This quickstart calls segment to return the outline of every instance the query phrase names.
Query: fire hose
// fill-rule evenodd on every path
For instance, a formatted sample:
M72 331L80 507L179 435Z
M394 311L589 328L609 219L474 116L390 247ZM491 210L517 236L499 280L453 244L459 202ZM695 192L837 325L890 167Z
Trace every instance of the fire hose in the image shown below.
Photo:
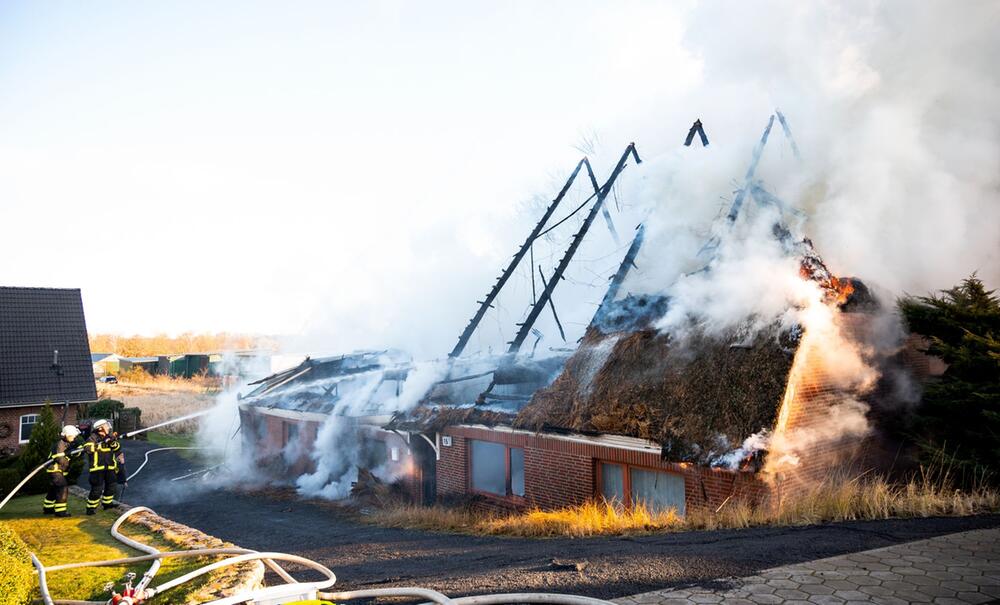
M418 587L385 588L335 592L323 592L335 584L337 576L324 565L301 556L274 552L262 552L233 547L161 552L152 547L135 541L121 534L119 528L129 517L139 512L156 513L145 507L137 507L123 513L112 526L111 533L117 540L149 554L117 559L64 564L44 567L33 554L32 560L37 570L41 595L45 605L106 605L100 601L53 600L48 591L46 574L54 571L97 566L114 566L149 561L154 561L133 593L138 596L120 600L121 604L139 603L146 599L176 587L217 569L249 561L260 560L278 574L286 584L252 590L229 597L212 601L207 605L234 605L265 599L298 598L305 594L336 602L378 598L402 597L424 599L436 605L505 605L513 603L529 603L547 605L609 605L608 601L580 596L545 593L514 593L451 598L435 590ZM236 555L204 566L153 588L146 588L158 570L162 559L170 557L199 557L209 555ZM279 561L295 563L320 572L327 578L318 582L298 582L276 562Z
M146 431L202 416L208 414L211 410L204 410L166 421L147 427L128 432L118 436L123 439L133 437ZM1 510L25 484L38 473L56 461L53 459L49 459L29 473L24 479L14 487L0 503ZM75 456L84 450L82 446L69 452L69 456ZM137 470L132 476L133 476L139 471Z

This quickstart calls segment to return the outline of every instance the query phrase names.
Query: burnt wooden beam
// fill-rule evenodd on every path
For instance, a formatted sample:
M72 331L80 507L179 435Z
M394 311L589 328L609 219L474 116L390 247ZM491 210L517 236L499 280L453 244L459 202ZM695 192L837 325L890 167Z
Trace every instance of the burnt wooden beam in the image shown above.
M543 215L504 271L500 275L495 283L460 336L453 350L449 353L449 357L454 358L461 355L474 332L490 307L523 258L531 248L532 244L556 209L575 180L585 162L589 163L585 157L577 165L556 197L550 204Z
M639 224L636 229L636 234L617 271L612 278L607 291L592 320L590 325L594 325L611 304L615 300L620 289L631 268L635 266L635 260L639 252L644 240L644 224Z
M623 153L612 173L603 186L599 189L594 203L557 267L551 279L542 291L516 335L509 345L508 353L516 353L526 338L545 305L548 303L556 286L562 279L564 273L601 208L616 180L626 166L629 155L635 158L637 164L641 162L634 143L630 143Z
M554 305L553 299L550 297L548 302L559 331L564 343L566 340L565 334ZM544 289L547 288L547 283L541 266L539 264L538 269L539 275Z

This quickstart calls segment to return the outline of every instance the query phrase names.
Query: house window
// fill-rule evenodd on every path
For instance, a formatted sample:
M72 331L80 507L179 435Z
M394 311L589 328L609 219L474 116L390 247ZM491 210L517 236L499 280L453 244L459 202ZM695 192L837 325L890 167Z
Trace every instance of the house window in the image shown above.
M523 449L517 448L510 448L509 453L510 465L509 463L511 493L516 496L524 496L525 492L524 469L524 453Z
M525 491L524 468L524 451L520 448L512 448L500 443L471 440L471 484L473 490L501 496L524 496Z
M652 511L665 511L673 508L679 516L685 514L685 493L683 476L677 474L610 463L599 463L599 481L600 493L606 500L628 506L641 503Z
M34 425L37 424L39 418L39 414L30 414L20 416L19 439L19 443L25 443L29 441Z
M625 504L627 500L625 494L623 465L602 463L600 471L601 489L601 494L607 501L619 504Z
M299 433L299 427L298 423L288 422L284 423L286 435L285 444L287 444L297 440Z

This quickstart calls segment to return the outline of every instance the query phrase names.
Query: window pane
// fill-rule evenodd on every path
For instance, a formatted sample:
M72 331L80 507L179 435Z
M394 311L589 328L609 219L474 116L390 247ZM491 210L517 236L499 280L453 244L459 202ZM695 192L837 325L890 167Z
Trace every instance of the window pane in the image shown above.
M684 515L684 484L683 477L674 474L632 468L630 472L631 486L631 495L633 503L642 503L653 511L664 511L672 508L680 515Z
M510 448L510 462L511 490L513 495L524 496L524 450L519 448Z
M624 475L622 465L602 463L600 468L601 482L601 494L607 501L625 504L624 483Z
M472 479L472 485L475 490L501 495L506 495L506 449L503 444L472 440L472 459L471 469Z
M37 423L38 415L28 415L20 417L20 432L19 441L28 441L32 432L34 424Z

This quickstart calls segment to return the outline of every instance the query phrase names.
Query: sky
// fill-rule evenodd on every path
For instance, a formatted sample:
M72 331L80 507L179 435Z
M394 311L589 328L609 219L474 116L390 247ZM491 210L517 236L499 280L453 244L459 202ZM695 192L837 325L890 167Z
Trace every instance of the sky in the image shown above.
M569 171L582 154L573 147L599 129L613 128L622 113L649 110L647 100L666 83L655 78L636 90L635 73L658 63L683 83L696 79L696 63L679 47L680 27L673 10L640 5L627 21L596 5L449 3L426 5L390 2L214 3L111 3L87 6L69 3L4 3L0 11L0 177L0 251L9 260L0 271L3 284L82 288L91 331L130 333L228 331L285 334L300 332L330 315L359 314L377 298L414 298L437 286L437 272L454 272L471 281L447 279L453 297L468 316L516 244L535 216L520 216L535 193L550 194L553 177ZM468 319L456 316L451 327L455 337ZM630 141L616 136L608 143L621 148Z
M961 175L997 168L997 79L988 56L995 49L996 4L971 2L963 12L935 2L913 10L904 3L797 3L637 2L299 2L41 3L11 1L0 5L0 251L0 285L81 288L90 331L132 334L228 331L286 336L292 348L331 351L392 345L432 356L447 353L490 285L585 150L603 181L626 144L634 140L647 163L627 169L612 212L623 241L614 242L600 221L571 282L555 296L578 334L638 221L654 216L653 241L696 243L731 191L770 112L780 104L814 161L798 180L783 180L792 160L787 141L775 139L763 170L823 223L814 235L848 274L869 270L890 292L946 287L973 270L997 276L996 177ZM857 193L865 182L894 191L896 166L904 166L914 199L927 194L928 166L939 165L924 136L957 129L976 135L936 187L963 182L974 202L945 213L930 197L914 232L925 238L949 229L938 258L915 256L907 239L887 235L882 251L871 249L870 221L894 221L904 202L889 194L884 205L859 201ZM521 271L517 295L488 317L492 339L481 348L499 347L523 312L531 275ZM680 264L671 243L643 266L662 283ZM692 121L701 117L714 144L705 150L679 146ZM549 274L576 224L536 250ZM927 116L940 117L942 105L958 117L903 140ZM856 145L842 144L847 125L858 129ZM546 345L559 345L553 326L545 325ZM888 267L869 267L872 256L884 254ZM856 155L867 148L878 154L861 163ZM909 265L924 261L935 265L922 273ZM988 115L963 116L970 106Z

